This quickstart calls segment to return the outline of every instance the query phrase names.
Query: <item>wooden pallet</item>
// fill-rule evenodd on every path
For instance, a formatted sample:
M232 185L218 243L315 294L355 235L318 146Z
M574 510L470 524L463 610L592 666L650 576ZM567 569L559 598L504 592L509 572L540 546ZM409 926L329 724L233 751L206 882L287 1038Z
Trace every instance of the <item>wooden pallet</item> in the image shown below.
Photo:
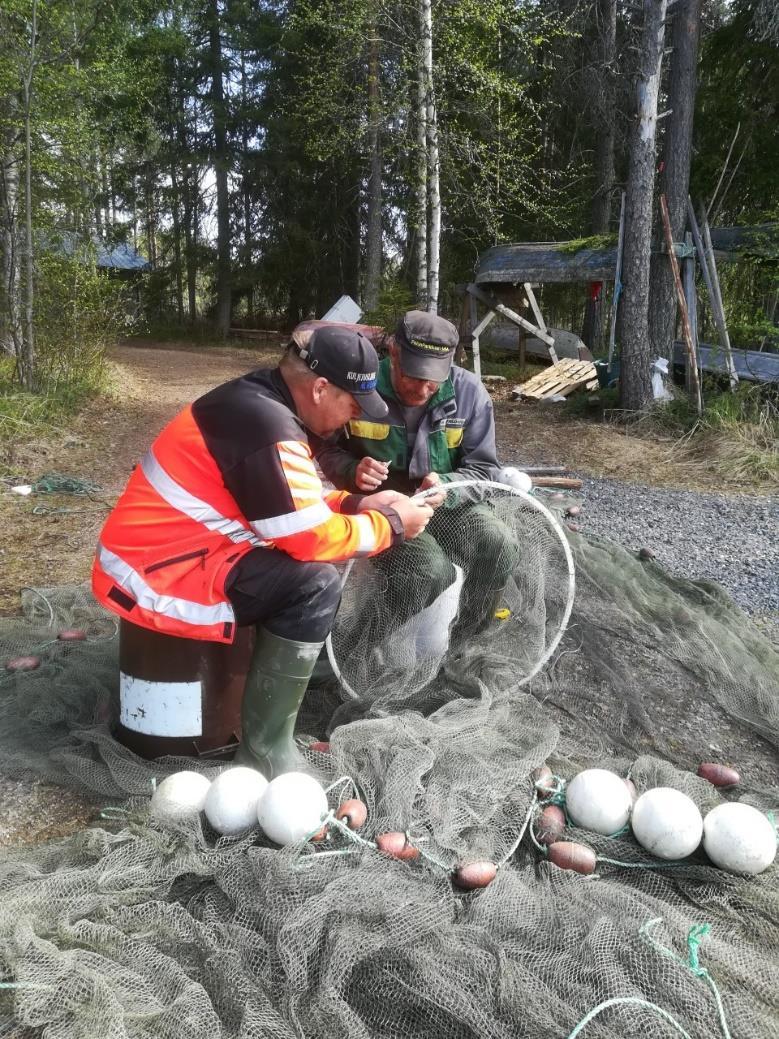
M560 361L517 387L523 397L540 400L556 395L566 396L583 386L590 391L598 386L597 374L594 365L590 362L567 358Z

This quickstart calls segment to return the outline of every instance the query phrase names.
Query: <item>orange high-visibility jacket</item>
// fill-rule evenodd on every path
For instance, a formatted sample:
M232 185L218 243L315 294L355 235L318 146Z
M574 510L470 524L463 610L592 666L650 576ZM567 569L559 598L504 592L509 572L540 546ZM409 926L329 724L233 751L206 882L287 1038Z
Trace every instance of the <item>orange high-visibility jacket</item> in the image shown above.
M298 560L335 562L380 552L402 539L402 526L393 510L355 513L360 498L342 491L325 492L314 465L308 434L294 410L294 402L278 370L257 370L214 389L187 408L164 429L136 469L101 532L91 581L95 596L107 608L134 623L172 635L231 643L235 636L235 616L224 589L227 575L239 559L254 548L282 550Z

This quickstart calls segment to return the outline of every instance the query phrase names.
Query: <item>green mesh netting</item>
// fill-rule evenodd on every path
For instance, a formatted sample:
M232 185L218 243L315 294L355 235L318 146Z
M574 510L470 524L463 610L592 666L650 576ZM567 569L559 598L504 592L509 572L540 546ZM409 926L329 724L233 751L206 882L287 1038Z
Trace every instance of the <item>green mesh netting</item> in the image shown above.
M744 782L725 795L770 810L778 807L779 655L719 588L679 579L607 542L569 534L577 575L577 599L563 640L549 665L526 686L503 645L511 618L455 633L435 674L404 688L399 669L388 668L381 696L345 697L336 683L307 695L299 731L330 742L331 754L306 752L323 785L349 775L369 808L365 841L386 830L406 830L426 855L415 863L401 863L335 836L329 845L276 850L257 830L241 839L217 839L204 821L164 830L148 820L151 780L192 764L179 758L145 763L117 744L109 729L119 678L114 624L82 588L27 590L21 617L0 622L0 659L35 652L44 662L35 672L0 672L0 755L4 775L68 784L94 800L95 824L74 836L35 847L6 848L0 856L0 1035L19 1037L357 1037L449 1039L568 1037L581 1022L587 1037L731 1036L746 1039L779 1037L779 896L777 864L750 880L715 869L702 853L663 870L627 835L610 838L568 829L601 856L595 877L557 870L521 831L533 807L532 770L545 761L567 779L585 765L629 771L639 791L661 784L685 791L704 812L724 796L693 773L698 761L721 754L742 767ZM475 895L456 890L447 871L460 861L485 858L501 863L495 882ZM86 628L86 642L54 642L58 629Z

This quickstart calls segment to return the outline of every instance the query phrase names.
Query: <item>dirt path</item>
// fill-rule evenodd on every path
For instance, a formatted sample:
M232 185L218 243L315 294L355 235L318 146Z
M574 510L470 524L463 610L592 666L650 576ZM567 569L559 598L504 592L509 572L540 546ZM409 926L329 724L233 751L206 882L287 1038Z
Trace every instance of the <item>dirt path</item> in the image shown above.
M158 432L183 406L214 386L255 367L276 362L277 348L195 347L188 343L131 342L118 345L110 354L114 369L112 394L94 402L58 435L53 429L51 439L17 448L13 461L15 478L0 486L0 521L4 535L0 558L0 613L16 613L22 586L45 587L88 579L95 542L107 512L122 490L131 471ZM507 386L495 394L499 454L505 462L566 464L580 473L660 486L722 491L721 479L699 471L682 470L672 463L670 444L626 436L616 427L567 418L557 405L514 404L507 400ZM93 499L63 495L36 494L25 498L9 491L12 483L33 483L47 473L57 473L96 483L101 489Z
M13 466L19 477L12 483L33 483L46 473L59 473L97 484L101 489L95 500L69 495L33 495L25 498L12 493L0 493L0 519L4 532L0 571L0 614L18 610L20 588L26 585L43 587L88 579L95 542L109 508L121 492L132 469L159 431L181 408L211 388L260 364L272 363L276 353L237 348L184 348L157 344L146 346L123 344L110 352L114 368L112 394L91 404L60 437L18 449Z

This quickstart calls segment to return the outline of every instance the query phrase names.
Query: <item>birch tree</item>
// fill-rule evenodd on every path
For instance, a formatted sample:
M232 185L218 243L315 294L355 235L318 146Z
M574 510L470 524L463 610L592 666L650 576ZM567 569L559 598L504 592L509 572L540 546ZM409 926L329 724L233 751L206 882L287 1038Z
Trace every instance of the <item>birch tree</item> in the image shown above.
M422 79L424 90L426 144L427 200L429 211L428 265L427 280L427 308L430 313L438 312L441 220L440 169L437 114L434 88L433 63L433 28L431 0L420 0L420 12L422 43Z

